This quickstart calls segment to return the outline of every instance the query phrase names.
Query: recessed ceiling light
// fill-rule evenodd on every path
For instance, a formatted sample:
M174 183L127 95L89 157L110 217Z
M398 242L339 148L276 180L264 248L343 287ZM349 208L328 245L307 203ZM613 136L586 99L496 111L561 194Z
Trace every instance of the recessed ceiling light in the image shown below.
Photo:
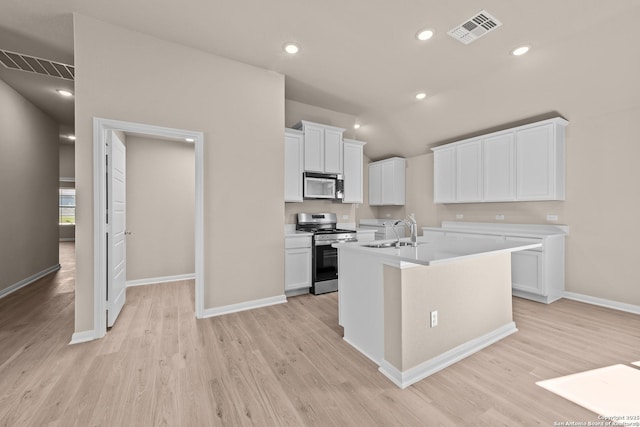
M418 93L415 96L416 99L421 100L426 98L426 93L422 92Z
M297 44L293 43L286 43L283 47L284 51L289 54L293 55L299 52L300 48Z
M193 138L185 138L185 141L188 142L195 142L195 139Z
M360 124L356 123L355 125L354 123L354 129L358 129L360 128Z
M431 38L432 38L435 33L435 31L431 29L424 29L420 31L416 34L416 38L421 41L425 41L430 39Z
M70 97L73 96L73 93L70 91L63 89L57 89L56 91L62 96L66 97Z
M525 54L530 50L530 46L521 46L512 50L511 54L515 56L520 56Z

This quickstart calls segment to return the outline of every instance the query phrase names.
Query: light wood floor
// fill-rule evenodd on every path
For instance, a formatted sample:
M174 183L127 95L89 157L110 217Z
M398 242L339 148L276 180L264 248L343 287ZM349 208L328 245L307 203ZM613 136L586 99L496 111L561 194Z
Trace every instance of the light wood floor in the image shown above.
M73 244L65 243L61 245L61 271L0 300L0 426L143 426L150 425L195 426L217 425L302 426L425 426L448 425L489 426L552 426L555 421L597 421L596 415L535 385L536 381L618 363L640 361L640 316L563 300L549 306L514 298L514 317L520 332L402 391L376 371L376 366L342 340L337 320L337 294L293 297L285 304L198 321L194 320L194 283L180 282L131 288L127 292L127 302L120 319L104 339L74 346L67 345L73 332Z

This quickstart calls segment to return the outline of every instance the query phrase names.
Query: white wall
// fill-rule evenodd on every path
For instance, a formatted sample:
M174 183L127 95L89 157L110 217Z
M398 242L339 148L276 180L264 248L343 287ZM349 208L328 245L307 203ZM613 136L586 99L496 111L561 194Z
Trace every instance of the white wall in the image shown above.
M127 281L149 279L190 274L195 274L195 233L195 156L194 145L183 141L164 140L138 136L127 135L126 142L127 172L126 187L127 213L126 218L127 230L131 232L127 239Z
M58 156L58 125L50 118L6 84L0 79L0 263L0 293L19 282L58 264L58 175L59 171Z
M98 117L204 132L204 305L205 309L284 295L284 263L282 227L284 214L283 174L284 164L284 79L282 75L229 60L75 14L74 18L76 82L76 181L79 201L76 234L77 279L75 331L82 332L93 329L93 180L92 119ZM256 212L260 214L260 233L253 227Z

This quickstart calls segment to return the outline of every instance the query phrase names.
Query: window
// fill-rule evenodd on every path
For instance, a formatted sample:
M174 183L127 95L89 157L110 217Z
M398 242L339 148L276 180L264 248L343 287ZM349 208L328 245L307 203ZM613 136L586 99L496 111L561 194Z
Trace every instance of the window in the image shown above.
M59 188L59 224L75 224L76 193L75 188Z

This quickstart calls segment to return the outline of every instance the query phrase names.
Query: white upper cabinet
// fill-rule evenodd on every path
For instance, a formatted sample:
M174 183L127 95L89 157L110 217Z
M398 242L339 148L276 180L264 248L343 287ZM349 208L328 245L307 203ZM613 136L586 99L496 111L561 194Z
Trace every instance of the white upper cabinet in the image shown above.
M343 174L343 129L334 129L336 128L325 127L324 134L324 172L327 173Z
M343 175L344 185L344 194L343 203L363 203L363 147L367 142L345 139L343 140L343 161L344 171Z
M545 200L565 200L565 128L568 122L560 118L554 118L433 148L434 154L434 203L462 203Z
M484 201L490 201L494 202L515 200L515 153L514 136L513 132L508 132L483 139L482 145L483 155L483 189Z
M301 121L294 126L294 129L301 129L304 133L304 171L313 172L339 174L343 174L343 143L342 136L344 129L326 125L305 121Z
M369 164L369 205L405 205L405 177L406 161L404 158L394 157Z
M379 163L369 163L369 205L382 205L381 201L382 171L382 165Z
M456 151L455 146L444 146L434 150L434 203L452 203L456 201Z
M516 175L517 188L516 195L518 199L527 200L565 200L564 168L565 160L565 139L564 124L553 122L538 126L534 126L516 130L515 134L516 142Z
M456 148L456 194L459 199L471 202L477 202L482 201L482 140L477 140L458 145Z
M302 177L303 173L304 153L304 142L303 132L291 129L285 129L285 140L284 155L285 159L284 180L284 196L285 202L303 202L303 181Z

